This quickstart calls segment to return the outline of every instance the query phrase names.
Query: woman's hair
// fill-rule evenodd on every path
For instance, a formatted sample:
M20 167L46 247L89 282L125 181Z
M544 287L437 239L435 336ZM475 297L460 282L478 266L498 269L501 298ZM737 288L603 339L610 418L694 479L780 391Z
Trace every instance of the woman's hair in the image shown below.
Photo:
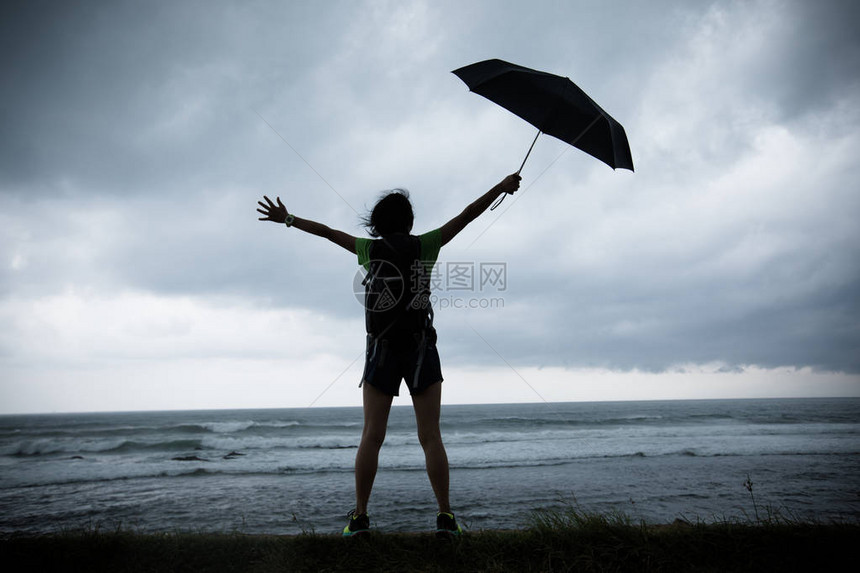
M393 189L384 193L368 215L363 217L362 221L371 236L379 237L394 233L409 233L413 227L414 215L408 191L404 189Z

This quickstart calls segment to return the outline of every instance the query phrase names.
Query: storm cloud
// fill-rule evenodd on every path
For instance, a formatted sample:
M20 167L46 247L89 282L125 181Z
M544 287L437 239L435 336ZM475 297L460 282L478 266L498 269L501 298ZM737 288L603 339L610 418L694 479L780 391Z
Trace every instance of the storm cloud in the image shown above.
M383 2L7 2L2 6L0 110L0 393L10 410L58 408L43 395L68 383L93 398L79 407L106 408L105 380L141 394L140 408L168 377L197 389L191 361L229 360L221 390L248 376L260 381L289 361L296 377L330 380L352 366L362 351L363 310L353 292L354 256L314 237L256 220L255 203L263 194L280 196L291 211L361 237L360 216L386 188L407 187L415 203L417 233L436 228L518 166L534 134L531 126L466 89L449 70L493 56L570 77L626 127L637 172L614 171L551 137L541 137L523 172L522 190L499 209L485 214L442 251L439 264L505 264L506 288L439 289L440 301L479 301L472 309L436 304L442 361L453 369L547 369L666 373L703 365L735 375L762 369L841 373L860 391L860 195L860 41L854 28L860 9L852 2L755 1L751 2ZM307 405L286 391L259 391L255 404ZM480 302L495 297L503 301L488 309Z

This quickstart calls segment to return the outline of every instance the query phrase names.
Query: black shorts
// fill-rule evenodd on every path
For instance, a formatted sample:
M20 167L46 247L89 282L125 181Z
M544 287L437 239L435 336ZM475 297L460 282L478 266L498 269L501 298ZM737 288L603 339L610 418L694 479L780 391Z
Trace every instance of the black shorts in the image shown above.
M436 330L430 327L422 344L421 333L400 337L379 339L375 340L368 334L365 366L361 384L367 383L391 396L398 396L401 381L405 379L411 395L418 395L431 385L442 380L440 360L436 345Z

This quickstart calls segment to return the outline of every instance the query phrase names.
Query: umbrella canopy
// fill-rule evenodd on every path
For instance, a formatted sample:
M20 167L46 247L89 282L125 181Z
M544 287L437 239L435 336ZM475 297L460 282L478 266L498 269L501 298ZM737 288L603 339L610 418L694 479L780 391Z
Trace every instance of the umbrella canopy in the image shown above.
M466 66L453 71L471 90L507 109L533 125L541 132L549 134L576 147L615 168L634 169L628 142L623 127L568 78L527 68L496 59L491 59Z

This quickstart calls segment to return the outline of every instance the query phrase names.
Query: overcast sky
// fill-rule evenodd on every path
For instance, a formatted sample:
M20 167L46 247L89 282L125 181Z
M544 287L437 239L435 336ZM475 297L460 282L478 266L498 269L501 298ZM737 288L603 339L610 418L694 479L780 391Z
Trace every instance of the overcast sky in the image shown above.
M785 396L860 395L860 49L858 4L847 1L651 2L582 1L112 2L4 2L0 12L0 412L19 412L357 405L364 347L363 308L354 295L355 257L329 242L257 219L256 200L278 194L291 212L364 237L359 218L385 188L404 187L412 192L418 233L436 228L519 166L535 128L468 90L450 70L494 57L570 77L626 128L637 172L617 171L549 136L542 136L524 169L520 193L484 215L441 251L436 319L447 403ZM448 272L472 268L474 287L469 291ZM480 270L503 266L505 281L481 282Z

